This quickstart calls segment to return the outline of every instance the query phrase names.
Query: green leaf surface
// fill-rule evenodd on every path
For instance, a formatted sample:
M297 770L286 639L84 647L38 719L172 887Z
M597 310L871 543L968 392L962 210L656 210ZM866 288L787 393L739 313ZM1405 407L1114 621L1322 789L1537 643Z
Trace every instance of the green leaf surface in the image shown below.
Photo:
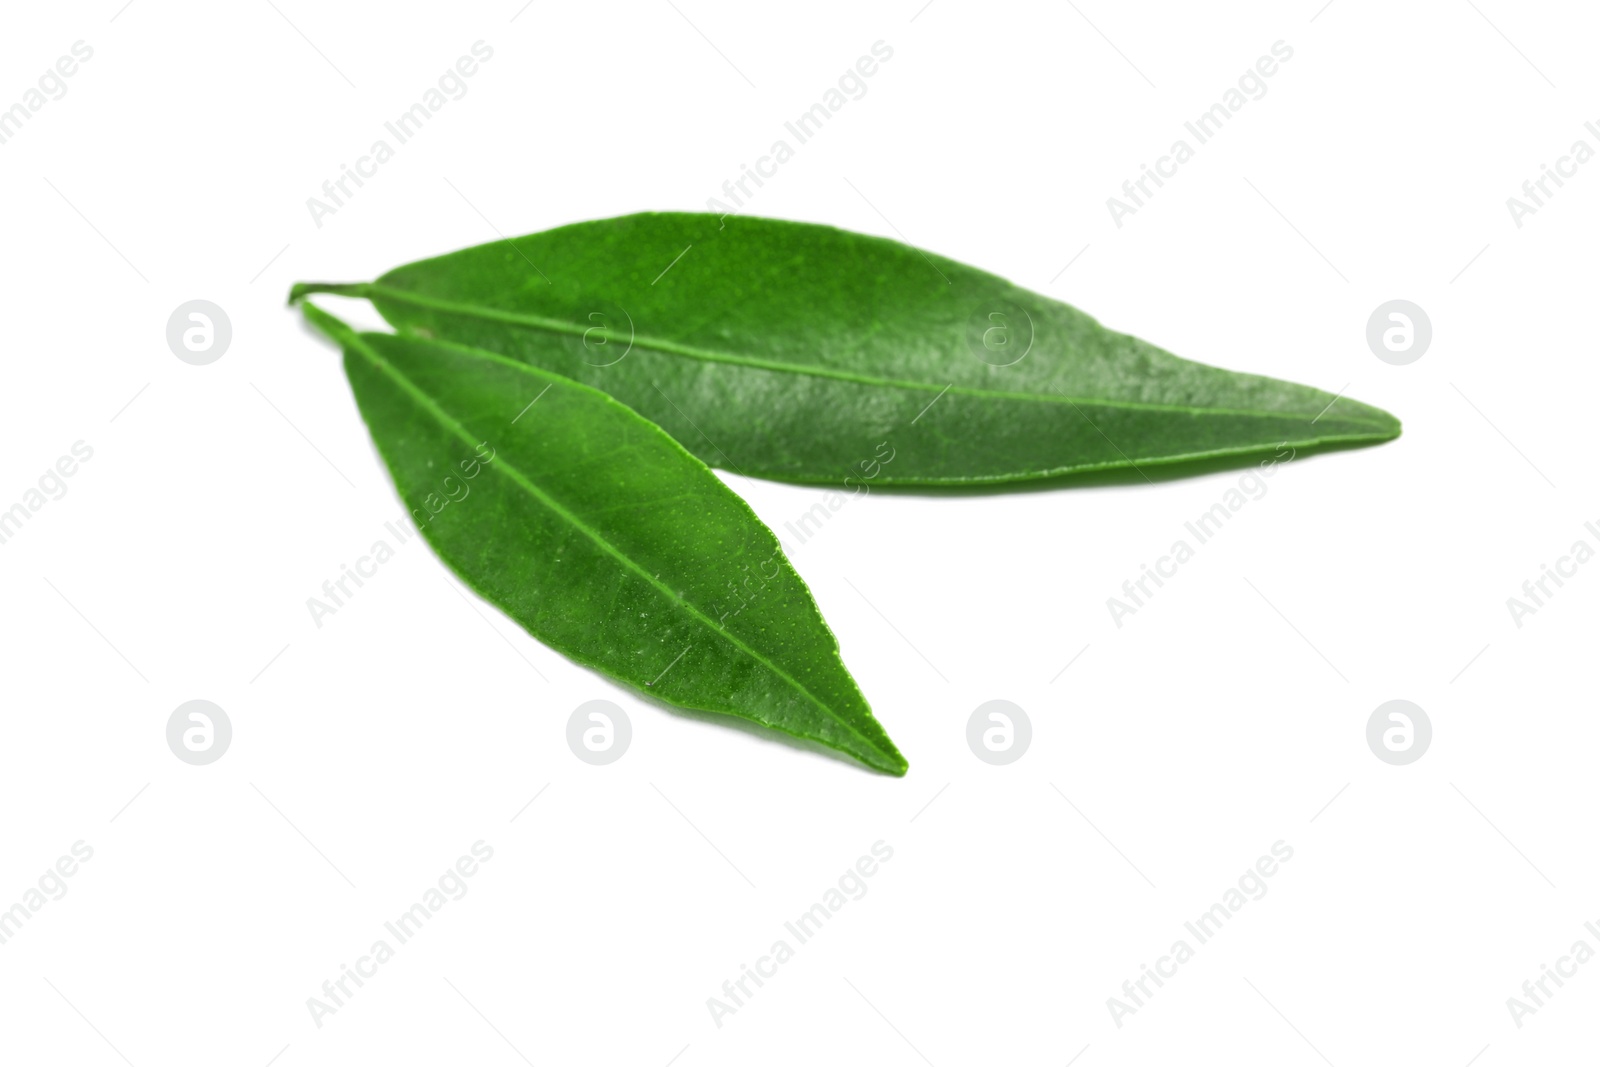
M706 463L745 474L793 482L923 486L996 484L1098 470L1131 469L1268 452L1286 443L1299 449L1376 443L1399 436L1399 420L1376 408L1317 389L1186 361L1136 338L1108 330L1080 311L984 272L897 242L823 226L755 218L661 212L588 222L471 248L397 268L370 284L297 286L296 293L326 291L367 297L398 330L496 351L602 389L658 424Z
M361 334L308 303L306 317L343 348L345 371L371 435L420 531L451 570L540 641L615 680L678 707L737 716L839 750L878 770L900 776L907 766L842 663L836 640L775 538L741 499L661 429L603 393L536 367L463 346L384 334Z

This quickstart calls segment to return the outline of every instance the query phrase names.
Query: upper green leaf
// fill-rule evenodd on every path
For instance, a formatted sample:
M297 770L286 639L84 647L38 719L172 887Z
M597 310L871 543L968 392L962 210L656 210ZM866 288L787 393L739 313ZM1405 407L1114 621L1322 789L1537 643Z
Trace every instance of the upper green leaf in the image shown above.
M802 223L700 214L644 214L577 224L398 267L369 285L296 287L366 296L399 330L487 348L601 388L660 425L705 462L749 475L817 484L873 476L877 485L992 484L1093 470L1131 468L1272 450L1380 442L1399 435L1399 420L1378 409L1310 387L1193 364L1131 336L1107 330L1086 314L982 271L885 239Z
M375 443L425 539L463 580L543 642L602 673L676 706L739 716L837 749L877 769L899 776L908 766L875 718L840 658L836 640L772 534L737 495L661 429L601 392L532 366L461 346L383 334L360 334L308 304L306 316L343 347L346 373Z

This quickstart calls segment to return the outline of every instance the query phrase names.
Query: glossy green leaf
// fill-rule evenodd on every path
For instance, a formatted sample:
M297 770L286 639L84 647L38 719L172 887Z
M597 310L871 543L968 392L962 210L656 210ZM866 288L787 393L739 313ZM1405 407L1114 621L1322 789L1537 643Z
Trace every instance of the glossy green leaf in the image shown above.
M906 765L841 661L836 640L772 534L741 499L667 434L606 394L526 364L467 347L383 334L358 334L323 311L306 304L306 317L343 347L345 370L370 433L421 533L451 570L542 642L603 674L678 707L737 716L831 747L884 772L903 775Z
M1374 443L1397 437L1400 422L1382 410L1313 388L1188 362L1134 337L1105 329L1086 314L987 273L893 241L804 223L698 214L644 214L577 224L398 267L371 284L296 287L368 297L397 329L497 351L602 389L663 427L706 463L754 476L808 483L931 485L992 484L1096 470L1144 467L1273 451Z

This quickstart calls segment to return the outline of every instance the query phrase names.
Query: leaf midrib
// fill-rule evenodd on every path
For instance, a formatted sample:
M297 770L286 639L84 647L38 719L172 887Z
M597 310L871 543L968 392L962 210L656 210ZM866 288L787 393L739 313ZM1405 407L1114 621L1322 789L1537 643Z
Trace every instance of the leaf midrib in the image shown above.
M628 339L603 327L587 327L537 315L451 301L373 282L344 287L352 295L371 296L471 317L581 337L598 330L609 340L630 342L641 347L709 362L846 381L856 384L933 392L945 391L983 399L1001 399L1084 405L1118 409L1175 412L1202 417L1235 416L1269 419L1291 419L1297 417L1294 413L1267 410L1214 408L1097 398L1070 397L1063 394L1000 391L956 384L942 387L929 383L865 375L820 366L799 364L724 353L658 338L635 335ZM1381 423L1362 416L1340 414L1339 420L1383 430L1390 428Z
M884 759L891 762L889 755L845 718L839 715L795 678L712 620L563 506L541 490L510 461L490 465L492 469L499 470L542 505L554 512L652 587L683 608L692 618L771 671L812 703L828 717L843 726ZM352 330L348 342L359 349L407 392L416 403L443 427L469 445L475 446L480 442L426 393ZM486 353L472 352L475 357L497 362L534 377L541 377L541 373L523 364ZM558 379L556 384L571 385L578 384ZM450 345L464 353L460 346Z

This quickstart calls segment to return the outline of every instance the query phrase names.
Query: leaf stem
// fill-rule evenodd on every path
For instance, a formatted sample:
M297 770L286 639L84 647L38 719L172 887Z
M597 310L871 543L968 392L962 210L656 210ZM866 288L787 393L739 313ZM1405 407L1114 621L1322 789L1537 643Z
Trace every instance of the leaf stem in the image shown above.
M303 315L310 324L340 346L346 346L357 340L359 334L346 323L314 304L305 301L301 305Z
M362 298L369 297L369 283L332 283L311 282L307 283L296 283L291 289L287 302L292 305L298 303L306 296L319 293Z

